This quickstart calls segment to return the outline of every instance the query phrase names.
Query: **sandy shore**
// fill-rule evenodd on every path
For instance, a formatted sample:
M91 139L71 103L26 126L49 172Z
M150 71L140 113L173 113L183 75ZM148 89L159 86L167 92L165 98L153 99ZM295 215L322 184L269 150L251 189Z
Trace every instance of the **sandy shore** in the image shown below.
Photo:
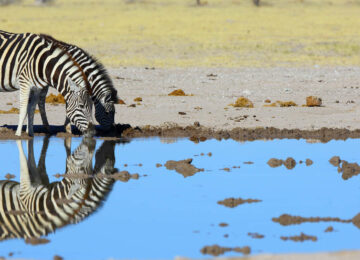
M360 121L358 117L360 110L360 67L311 68L273 68L269 69L257 68L249 69L245 68L233 69L195 68L160 69L132 68L113 68L109 70L120 98L125 101L126 105L116 105L116 122L136 126L153 126L170 125L174 123L184 126L192 125L197 121L203 126L216 130L230 130L238 127L246 128L269 127L306 130L318 129L323 127L334 128L343 128L351 130L360 129ZM65 118L64 105L53 105L47 104L47 111L50 124L55 125L61 125ZM18 100L19 91L11 93L3 93L0 103L0 110L8 110L12 107L19 107ZM235 108L228 105L235 102L239 96L244 96L250 99L254 104L254 108ZM302 107L308 95L314 95L323 99L323 107ZM294 101L299 107L264 107L266 98L273 102L278 101ZM0 114L0 125L17 125L18 119L18 114ZM168 96L174 89L183 89L188 96ZM35 114L35 124L41 124L40 114ZM138 103L133 100L137 97L141 97L143 101ZM137 107L130 107L133 103Z

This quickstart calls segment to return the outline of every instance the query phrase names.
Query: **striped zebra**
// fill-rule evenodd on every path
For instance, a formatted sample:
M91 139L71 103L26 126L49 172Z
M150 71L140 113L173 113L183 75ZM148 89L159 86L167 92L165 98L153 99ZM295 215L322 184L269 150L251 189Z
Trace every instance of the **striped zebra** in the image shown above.
M33 136L33 121L36 104L44 97L49 86L56 88L64 97L66 102L66 114L70 121L78 127L80 131L93 134L94 128L92 121L92 101L89 94L92 94L89 82L84 72L77 62L72 57L72 55L55 43L50 43L42 37L38 35L29 33L21 34L16 34L0 31L0 91L5 92L20 90L20 110L19 121L16 135L20 136L24 119L28 113L27 133ZM40 105L42 117L45 115L44 106Z
M70 224L78 223L96 211L102 203L107 197L113 186L114 180L105 176L97 177L96 174L100 172L106 174L113 173L115 160L114 154L115 142L105 141L96 154L95 172L92 168L92 160L95 147L95 140L88 138L84 138L73 154L67 155L66 166L67 171L64 178L59 182L54 182L49 184L48 180L45 176L47 172L40 172L45 169L44 166L36 167L33 152L32 144L33 140L28 140L28 159L27 161L20 140L17 141L19 151L20 167L20 183L12 181L0 181L0 241L15 238L22 238L26 241L36 241L42 237L54 232L57 229ZM47 143L45 150L43 146L40 158L44 163L47 146ZM66 150L68 154L71 148L66 144ZM101 156L97 156L100 151Z
M114 123L115 105L118 101L117 92L106 70L102 64L82 49L78 47L55 39L49 35L41 34L40 36L44 38L49 44L54 43L62 48L69 53L82 69L89 81L95 108L95 118L107 131ZM45 111L45 101L46 91L39 101L39 109ZM44 126L49 125L45 112L41 114ZM68 132L69 130L69 120L66 118L65 125Z

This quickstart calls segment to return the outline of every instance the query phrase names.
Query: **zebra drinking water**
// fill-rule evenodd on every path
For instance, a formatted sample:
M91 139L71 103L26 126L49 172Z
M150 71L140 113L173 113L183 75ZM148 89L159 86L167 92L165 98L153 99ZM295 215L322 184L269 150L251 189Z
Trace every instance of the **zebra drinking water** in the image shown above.
M44 140L39 163L37 168L34 157L33 140L27 140L28 146L28 159L27 161L20 140L17 141L20 163L20 183L13 181L0 181L0 241L15 238L23 238L26 242L36 241L59 228L80 222L98 209L113 187L114 179L106 176L114 172L115 157L114 153L115 141L105 141L95 154L96 161L94 171L91 166L95 147L95 140L90 138L83 138L81 143L71 155L71 138L64 141L67 154L65 177L59 182L49 183L46 172L45 161L48 144L48 139ZM96 173L101 173L101 177L97 177Z
M38 103L39 98L43 98L44 90L50 86L55 88L63 95L66 102L66 114L70 121L78 127L80 131L92 134L94 131L94 127L92 123L92 101L89 94L92 94L89 82L84 72L79 65L65 49L59 47L56 43L50 43L42 37L38 35L29 33L21 34L16 34L0 31L0 91L4 92L20 90L20 110L19 121L16 135L20 136L24 119L28 113L28 124L27 131L29 135L33 135L33 121L36 104ZM42 115L46 113L43 108Z
M55 39L49 35L41 34L40 36L44 38L47 42L56 44L68 52L79 65L81 67L89 81L91 89L92 97L95 107L95 118L107 131L114 123L115 108L114 104L118 102L117 92L106 70L102 64L79 47ZM44 88L44 94L40 97L39 104L40 111L45 111L45 99L47 90ZM48 125L48 121L45 112L41 113L42 120L44 125ZM69 122L68 118L65 120L65 127ZM67 126L66 129L70 129Z

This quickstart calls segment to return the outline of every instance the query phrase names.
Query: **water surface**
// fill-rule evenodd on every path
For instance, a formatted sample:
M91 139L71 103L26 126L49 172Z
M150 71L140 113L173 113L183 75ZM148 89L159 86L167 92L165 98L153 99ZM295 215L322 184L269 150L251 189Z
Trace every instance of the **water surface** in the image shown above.
M252 254L267 253L312 252L359 249L360 229L353 223L321 222L284 226L271 220L283 214L306 217L337 217L348 221L360 212L360 186L358 174L344 180L336 167L329 163L329 159L335 155L351 163L359 163L359 151L360 140L354 139L324 143L308 142L304 140L285 140L238 142L231 140L209 140L196 144L186 139L137 139L117 143L100 140L93 140L87 152L75 153L84 141L79 138L71 138L71 150L67 154L64 139L50 138L45 159L46 171L50 183L62 180L53 175L66 172L66 162L73 164L87 158L89 165L83 168L84 174L92 175L101 172L105 174L126 170L131 174L138 173L141 178L124 182L117 180L111 185L100 206L90 210L87 216L76 224L69 224L43 237L51 241L45 244L37 245L26 244L24 239L11 238L0 242L0 256L7 256L11 251L15 258L51 259L56 254L68 259L97 259L122 258L143 259L149 258L165 259L177 256L196 257L205 257L200 251L204 246L217 244L224 247L249 246ZM20 182L20 169L19 148L15 141L2 141L0 145L1 180L5 180L5 174L10 173L16 175L12 181ZM157 162L163 165L169 160L181 160L192 158L192 165L204 170L186 178L174 170L156 166ZM32 144L22 141L23 152L27 156L33 145L33 154L37 163L43 150L44 138L36 137ZM290 170L283 166L272 168L267 163L270 158L286 159L291 156L298 164ZM257 199L262 202L246 203L230 208L217 203L227 198ZM300 242L284 241L279 237L299 236L302 232L317 238L317 242L309 241ZM263 239L253 239L248 232L264 235ZM312 159L313 164L309 166L298 162ZM227 252L225 256L242 256L235 252ZM334 232L324 232L328 226L333 226ZM219 223L227 223L227 227L220 227ZM222 170L229 167L230 171Z

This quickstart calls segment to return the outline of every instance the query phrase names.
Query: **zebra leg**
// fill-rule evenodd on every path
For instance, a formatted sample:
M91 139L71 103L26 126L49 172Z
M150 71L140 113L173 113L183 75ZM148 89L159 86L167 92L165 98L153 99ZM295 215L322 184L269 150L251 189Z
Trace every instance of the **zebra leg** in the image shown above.
M20 109L19 120L17 129L16 134L17 136L21 136L22 128L25 118L27 114L27 110L29 99L30 91L30 87L29 87L25 85L21 85L20 88Z
M38 104L39 95L40 91L34 88L30 91L30 93L29 102L27 110L28 110L28 119L27 132L29 136L33 136L33 125L35 110L37 102Z
M66 118L64 124L64 125L66 132L67 133L71 134L72 132L71 128L71 124L69 119L66 115Z
M49 183L49 179L47 174L45 161L46 159L46 155L49 143L49 136L45 136L43 142L43 144L40 157L38 163L37 167L37 171L39 174L41 180L41 184L46 185L50 184Z
M49 123L47 119L45 107L45 102L47 93L49 88L47 87L45 87L40 91L38 105L40 112L42 121L45 128L48 133L50 133L50 128Z
M21 140L18 140L16 141L19 153L20 169L20 197L24 196L29 190L28 190L31 186L30 176L29 174L29 170L26 157L24 153Z

